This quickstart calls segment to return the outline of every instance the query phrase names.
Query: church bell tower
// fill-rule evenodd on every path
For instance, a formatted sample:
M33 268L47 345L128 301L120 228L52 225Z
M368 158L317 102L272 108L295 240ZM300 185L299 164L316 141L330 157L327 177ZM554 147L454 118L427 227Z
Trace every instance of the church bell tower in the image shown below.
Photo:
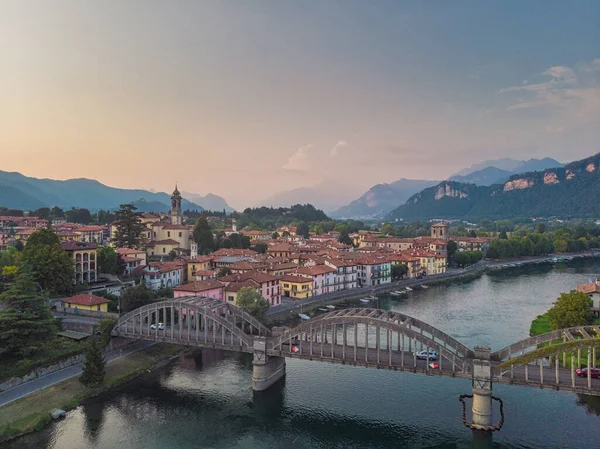
M171 223L177 225L182 225L182 215L181 206L182 198L180 193L176 185L173 193L171 197L172 204L171 213Z

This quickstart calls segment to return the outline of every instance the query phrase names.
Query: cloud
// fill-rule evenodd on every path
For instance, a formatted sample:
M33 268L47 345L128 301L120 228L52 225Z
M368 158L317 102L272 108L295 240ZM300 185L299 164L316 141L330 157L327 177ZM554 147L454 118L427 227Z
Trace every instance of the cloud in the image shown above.
M347 141L343 140L341 140L337 142L336 143L331 149L330 152L330 156L333 157L337 156L338 152L338 150L348 145Z
M547 82L531 83L501 89L499 94L506 94L510 99L510 103L507 107L508 111L539 108L547 108L563 114L563 118L570 123L558 125L552 128L563 130L567 127L599 120L600 116L600 59L595 59L588 63L581 64L574 68L563 66L553 66L541 74L550 78Z
M308 149L312 148L312 144L308 144L297 149L289 158L287 163L281 167L284 169L291 171L309 171L308 154Z

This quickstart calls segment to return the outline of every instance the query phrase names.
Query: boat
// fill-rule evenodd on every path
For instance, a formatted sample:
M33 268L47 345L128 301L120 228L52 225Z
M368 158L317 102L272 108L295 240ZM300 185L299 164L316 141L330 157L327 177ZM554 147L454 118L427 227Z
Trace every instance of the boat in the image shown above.
M403 291L394 291L390 292L390 295L395 296L399 296L403 294L405 292Z
M404 289L408 292L412 292L414 290L412 288L408 287L407 287Z
M326 308L332 310L336 308L336 306L334 305L326 305Z
M301 319L306 320L310 320L310 317L308 315L301 313L298 314L298 315Z
M371 301L371 299L367 298L362 298L358 300L361 302L366 303L372 302Z
M428 289L429 287L426 285L425 285L420 286L424 289Z
M345 303L339 303L334 306L340 308L345 308L349 307L349 304Z
M321 308L321 307L317 309L320 311L325 312L329 312L329 309L325 308Z

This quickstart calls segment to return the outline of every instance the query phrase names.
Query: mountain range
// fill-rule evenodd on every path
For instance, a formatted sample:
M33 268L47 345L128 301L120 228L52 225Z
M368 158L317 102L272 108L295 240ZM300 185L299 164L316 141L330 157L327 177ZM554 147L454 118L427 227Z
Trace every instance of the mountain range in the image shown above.
M411 197L405 204L393 210L387 218L391 220L399 219L410 220L439 218L450 219L465 219L527 217L600 217L600 153L585 159L569 163L561 167L512 175L505 183L488 186L480 186L452 181L444 181L435 186L427 188Z
M25 176L19 173L0 171L0 206L17 209L34 210L41 207L58 206L64 209L75 207L87 208L92 211L103 209L110 210L118 208L120 204L133 203L141 212L169 212L171 203L170 194L137 189L123 189L106 186L98 181L84 178L64 180L41 179ZM211 209L222 210L229 207L223 198L210 194L205 197L191 194L194 201L183 199L182 204L182 209L197 210ZM210 208L198 203L203 201L210 203Z
M451 176L448 180L464 183L471 183L479 185L489 186L495 184L502 184L508 180L514 174L538 171L542 171L551 168L563 167L563 164L551 158L536 159L532 159L525 161L521 161L509 158L504 158L496 160L489 160L482 163L472 165L470 168L461 170L461 171Z

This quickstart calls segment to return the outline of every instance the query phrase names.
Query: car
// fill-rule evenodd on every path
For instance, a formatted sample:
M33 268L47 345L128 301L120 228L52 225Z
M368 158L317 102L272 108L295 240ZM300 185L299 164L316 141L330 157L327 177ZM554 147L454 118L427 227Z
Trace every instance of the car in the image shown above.
M590 377L593 378L600 378L600 368L591 368L590 373ZM576 375L580 377L587 377L588 373L587 372L587 368L583 368L581 369L577 369L576 371Z
M428 351L424 350L421 351L416 353L416 358L420 360L427 360L428 357L430 361L431 360L437 360L438 356L436 352L431 350L429 352L429 357L428 355Z
M164 323L158 323L158 325L156 324L152 324L151 327L152 330L156 330L158 327L158 330L164 330L165 328Z

